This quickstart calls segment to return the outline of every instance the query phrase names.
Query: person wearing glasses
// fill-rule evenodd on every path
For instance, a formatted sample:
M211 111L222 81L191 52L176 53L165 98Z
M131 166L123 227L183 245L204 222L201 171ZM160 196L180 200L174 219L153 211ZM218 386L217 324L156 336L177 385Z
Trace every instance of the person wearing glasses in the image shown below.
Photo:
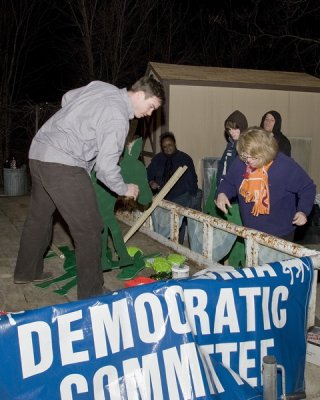
M296 226L303 226L307 221L307 217L311 212L316 193L316 187L313 181L301 167L291 158L280 152L276 139L261 127L252 127L240 135L237 145L238 156L235 160L219 186L217 192L216 205L222 212L227 213L232 206L230 199L234 198L238 199L243 226L264 232L290 241L294 241L294 234Z

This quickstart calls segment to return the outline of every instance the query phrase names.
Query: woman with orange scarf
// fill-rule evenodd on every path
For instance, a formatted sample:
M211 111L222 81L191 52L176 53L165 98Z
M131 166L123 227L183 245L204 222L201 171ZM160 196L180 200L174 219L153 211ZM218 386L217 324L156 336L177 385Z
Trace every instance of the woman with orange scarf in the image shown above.
M261 128L253 127L240 135L237 145L237 151L239 155L232 164L228 172L219 186L216 206L226 214L232 205L230 201L233 197L238 199L243 225L293 242L296 226L304 225L307 221L307 217L311 212L316 193L316 187L312 180L302 168L291 158L278 151L278 145L274 137Z

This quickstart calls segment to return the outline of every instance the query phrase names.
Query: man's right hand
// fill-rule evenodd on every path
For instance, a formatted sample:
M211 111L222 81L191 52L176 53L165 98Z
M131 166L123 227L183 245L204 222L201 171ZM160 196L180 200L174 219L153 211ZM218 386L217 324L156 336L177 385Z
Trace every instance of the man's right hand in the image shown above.
M128 189L126 193L125 194L126 197L134 198L136 201L139 194L139 189L138 185L129 183L131 184L126 185L128 186Z

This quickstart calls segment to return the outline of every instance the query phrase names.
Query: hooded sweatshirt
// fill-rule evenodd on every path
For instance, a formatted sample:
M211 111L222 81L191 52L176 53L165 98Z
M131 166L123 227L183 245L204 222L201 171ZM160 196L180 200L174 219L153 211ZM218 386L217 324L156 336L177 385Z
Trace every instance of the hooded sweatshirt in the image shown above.
M265 113L262 118L260 126L261 127L263 128L265 118L266 118L267 114L271 114L274 118L275 119L275 123L272 131L275 138L277 142L279 147L279 151L290 157L291 157L291 145L289 140L281 131L282 120L281 115L276 111L272 110Z
M223 177L227 172L237 154L236 147L236 140L235 142L229 134L228 136L228 143L222 156L218 163L216 179L217 187L223 178ZM225 121L224 126L226 125L227 121L235 122L240 130L240 134L248 128L248 123L245 115L238 110L229 115Z

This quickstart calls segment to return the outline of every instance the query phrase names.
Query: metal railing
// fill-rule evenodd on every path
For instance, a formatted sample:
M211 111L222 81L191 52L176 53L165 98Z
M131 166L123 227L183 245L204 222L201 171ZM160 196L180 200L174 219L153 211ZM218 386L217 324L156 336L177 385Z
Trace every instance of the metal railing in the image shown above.
M213 260L214 249L213 242L213 232L215 228L235 235L245 239L246 266L250 267L258 265L259 250L264 246L284 253L293 258L299 258L307 255L311 258L316 275L313 281L313 285L309 307L308 327L314 325L316 300L317 269L320 269L320 252L302 246L259 231L243 227L203 213L199 211L183 207L163 199L158 206L170 212L170 240L153 231L151 217L144 222L140 229L145 234L166 246L183 255L194 262L200 267L215 267L217 271L221 270L226 271L227 267ZM184 216L195 220L203 224L202 237L203 247L202 254L197 253L178 242L179 234L179 216ZM136 220L141 216L141 212L121 212L117 214L117 218L126 224L133 225Z

